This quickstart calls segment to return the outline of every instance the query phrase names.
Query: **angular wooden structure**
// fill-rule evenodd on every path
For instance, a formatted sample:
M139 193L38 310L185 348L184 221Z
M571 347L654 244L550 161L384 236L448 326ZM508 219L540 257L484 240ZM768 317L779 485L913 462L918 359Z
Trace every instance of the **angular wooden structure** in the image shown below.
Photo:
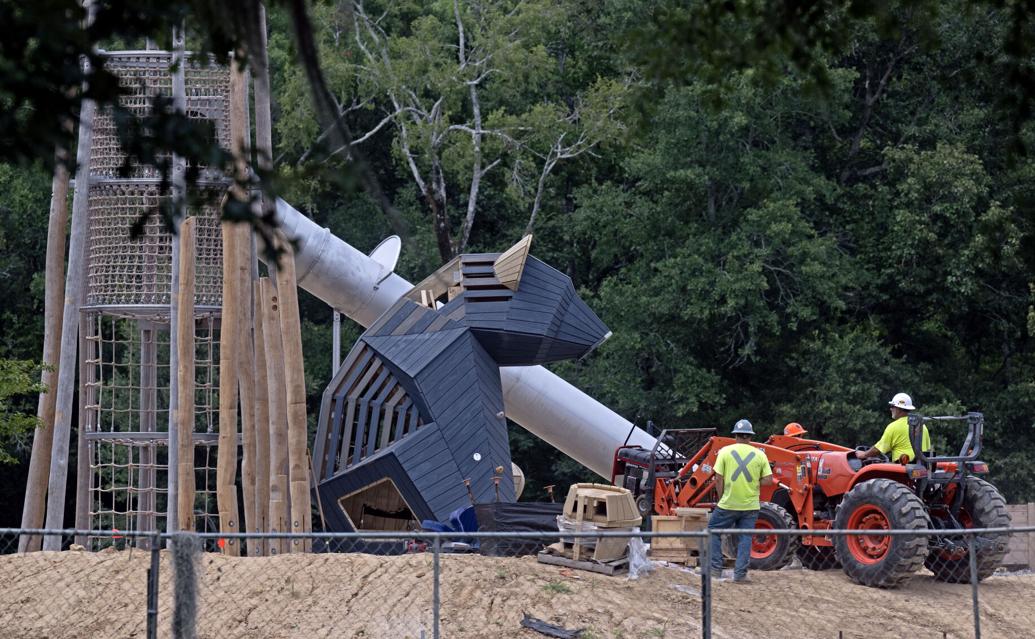
M462 254L425 279L391 307L361 337L324 393L314 450L317 483L328 527L337 530L405 530L423 519L445 519L451 511L470 502L466 479L477 502L498 500L515 501L515 495L499 371L499 366L531 365L584 356L606 337L608 329L577 295L569 277L528 255L529 237L504 254ZM503 282L497 272L507 273Z

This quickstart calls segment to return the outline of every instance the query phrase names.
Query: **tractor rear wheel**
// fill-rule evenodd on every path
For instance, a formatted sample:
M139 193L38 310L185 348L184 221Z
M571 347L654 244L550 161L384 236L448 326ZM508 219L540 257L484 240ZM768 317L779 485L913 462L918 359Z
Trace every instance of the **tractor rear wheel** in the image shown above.
M923 503L907 486L891 479L879 478L858 484L845 495L835 517L835 528L846 530L867 530L864 534L839 535L834 537L835 551L845 573L856 583L882 588L895 587L905 582L922 566L928 550L927 538L921 534L915 536L891 536L880 532L887 530L926 530L929 522Z
M780 530L797 528L794 519L787 510L771 502L762 502L752 538L751 555L749 566L750 570L778 570L789 564L793 558L800 542L800 538L796 536L765 534L766 530ZM737 553L733 535L725 535L722 542L724 556L735 559Z
M797 556L803 567L808 570L813 570L817 571L841 568L841 565L837 558L834 547L830 546L821 546L801 545L797 551Z
M1011 522L1005 500L994 485L978 477L968 476L966 480L964 497L959 518L966 528L993 528L1008 527ZM956 553L934 549L926 557L925 565L934 575L936 579L952 583L970 582L970 568L968 552L964 551ZM1008 550L1009 536L1004 534L991 534L975 537L975 546L978 581L991 576L1001 564ZM959 543L966 544L968 539L962 539Z

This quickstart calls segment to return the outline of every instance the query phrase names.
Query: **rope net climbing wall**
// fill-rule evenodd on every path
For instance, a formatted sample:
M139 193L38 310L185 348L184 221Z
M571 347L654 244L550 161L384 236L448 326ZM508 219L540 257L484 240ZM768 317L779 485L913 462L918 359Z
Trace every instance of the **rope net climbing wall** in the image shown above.
M144 531L165 530L168 495L170 376L170 324L173 275L173 241L167 217L171 197L157 167L128 163L118 134L129 127L144 127L155 106L165 108L173 93L172 54L160 50L106 53L106 68L117 76L124 93L117 108L100 109L94 123L90 162L87 292L80 318L80 432L85 442L88 472L79 496L87 501L90 528ZM199 178L187 194L187 214L197 217L195 310L195 423L193 432L196 494L195 517L198 531L219 530L215 500L216 433L218 421L218 355L222 270L222 254L219 201L228 183L223 174L200 165ZM208 62L191 60L184 68L186 115L208 126L206 132L225 149L230 144L229 119L230 78L228 69ZM89 539L92 547L109 543L110 539ZM171 157L158 157L156 164L171 163Z

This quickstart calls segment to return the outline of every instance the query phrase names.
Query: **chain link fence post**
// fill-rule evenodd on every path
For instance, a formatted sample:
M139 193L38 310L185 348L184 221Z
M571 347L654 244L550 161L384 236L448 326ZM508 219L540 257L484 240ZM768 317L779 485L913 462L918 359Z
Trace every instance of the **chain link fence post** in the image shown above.
M157 635L158 600L160 560L160 535L156 533L150 538L150 566L148 570L147 605L147 639L156 639Z
M701 598L702 604L701 633L702 639L711 639L711 606L712 602L711 581L711 563L710 559L711 537L711 531L705 528L705 534L703 538L703 542L699 550L699 560L701 575Z
M979 579L976 550L975 535L971 533L968 537L969 564L972 599L974 631L974 635L975 639L981 639L979 600Z
M440 639L440 561L441 541L440 534L435 534L433 542L433 639Z
M199 539L194 534L180 533L173 537L172 553L174 585L172 631L172 636L176 639L193 639L196 635L198 584L197 566L201 547Z

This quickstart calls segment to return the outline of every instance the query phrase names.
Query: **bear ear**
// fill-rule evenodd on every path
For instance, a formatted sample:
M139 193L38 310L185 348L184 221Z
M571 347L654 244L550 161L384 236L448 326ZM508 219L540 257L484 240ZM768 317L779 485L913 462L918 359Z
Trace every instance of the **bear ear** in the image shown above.
M513 291L517 291L526 260L530 250L532 235L530 234L525 236L513 246L498 256L495 261L493 266L496 277L500 283Z

